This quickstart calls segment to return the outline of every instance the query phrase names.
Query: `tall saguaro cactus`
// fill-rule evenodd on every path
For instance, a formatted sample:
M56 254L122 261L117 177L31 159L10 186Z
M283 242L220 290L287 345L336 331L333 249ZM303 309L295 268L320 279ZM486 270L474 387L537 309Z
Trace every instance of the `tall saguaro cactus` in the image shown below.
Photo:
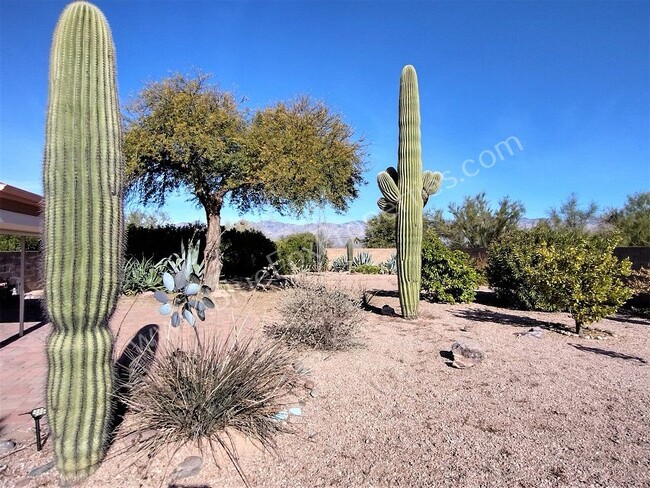
M348 271L351 271L353 259L354 257L354 242L352 238L350 238L346 243L347 261L348 267Z
M399 142L397 171L392 167L378 174L378 184L383 196L378 201L378 206L384 211L397 214L396 222L398 283L400 304L404 318L417 318L421 280L421 251L423 228L423 208L431 195L439 190L443 177L440 172L422 171L419 99L417 75L413 66L407 64L402 71L400 81L399 108Z
M111 356L113 340L107 323L115 308L120 287L123 233L123 168L121 124L116 86L115 56L111 33L105 17L97 7L85 2L74 2L65 8L55 29L51 51L44 170L44 269L46 306L54 329L47 341L48 372L47 383L47 405L58 469L65 478L86 477L97 467L105 452L113 383Z

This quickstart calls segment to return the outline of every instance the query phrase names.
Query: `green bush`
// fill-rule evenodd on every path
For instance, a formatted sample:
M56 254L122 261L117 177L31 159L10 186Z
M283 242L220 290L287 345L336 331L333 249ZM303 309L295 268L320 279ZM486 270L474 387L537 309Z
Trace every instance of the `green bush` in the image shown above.
M633 296L627 305L637 308L648 309L650 308L650 267L642 267L641 269L632 272L626 283L630 288L632 290Z
M380 274L383 269L379 266L371 264L361 264L352 267L352 273L367 274Z
M619 261L613 253L617 241L612 237L580 234L546 228L538 228L530 231L519 231L493 246L490 250L487 272L490 285L496 292L498 297L516 308L542 310L560 310L570 312L576 324L578 334L583 326L599 320L616 311L632 294L629 288L624 284L623 278L630 275L630 264L629 260Z
M428 231L424 236L422 248L422 290L428 300L446 303L461 303L472 302L475 297L475 291L478 285L478 276L470 261L470 257L462 251L448 249L434 233Z
M270 264L268 256L272 259L276 249L275 243L269 239L261 232L257 230L251 229L238 230L234 229L230 229L223 232L221 246L223 267L222 274L228 277L248 277L253 275L263 268Z
M559 306L545 303L543 295L534 283L533 275L538 265L539 258L534 251L543 243L560 243L568 239L567 235L545 228L539 228L528 231L516 231L491 246L489 250L486 274L489 285L495 292L498 299L505 305L516 309L523 310L557 311Z
M19 236L9 235L0 235L0 251L21 251L21 239ZM37 237L33 237L29 236L25 238L25 251L40 251L40 239Z
M133 295L147 291L154 291L162 288L163 284L162 275L165 270L165 259L155 263L151 258L145 259L129 258L126 262L124 268L124 278L122 292L126 295Z
M595 322L617 311L620 306L632 296L632 291L624 284L623 279L630 275L631 263L626 259L620 262L613 252L617 243L616 239L601 236L573 235L571 239L563 239L557 242L543 243L533 251L537 265L532 276L532 283L541 293L545 302L569 311L576 324L576 332L580 334L582 326Z
M279 239L276 244L277 250L277 264L279 273L284 274L294 274L301 271L313 270L316 263L316 255L314 251L316 244L316 236L308 232L290 235Z

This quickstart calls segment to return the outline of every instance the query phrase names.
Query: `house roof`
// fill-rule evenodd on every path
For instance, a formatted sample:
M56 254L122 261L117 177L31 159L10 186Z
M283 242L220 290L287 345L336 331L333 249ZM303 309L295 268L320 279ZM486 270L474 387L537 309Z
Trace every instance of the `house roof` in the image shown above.
M0 234L5 234L29 236L40 236L42 229L42 196L27 191L4 183L0 182Z

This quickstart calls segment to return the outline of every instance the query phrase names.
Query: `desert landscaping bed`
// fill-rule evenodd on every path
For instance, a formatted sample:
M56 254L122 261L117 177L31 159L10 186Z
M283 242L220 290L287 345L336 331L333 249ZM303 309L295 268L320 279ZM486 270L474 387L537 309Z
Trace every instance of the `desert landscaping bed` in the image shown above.
M299 353L306 380L314 383L311 389L297 392L296 403L302 414L288 418L296 433L278 437L276 454L266 454L241 441L241 465L253 487L363 486L512 487L581 486L633 487L650 486L650 376L648 368L650 357L649 320L617 316L601 321L595 326L614 335L604 340L590 340L556 332L574 323L568 314L515 311L481 303L454 306L421 302L420 318L409 322L380 312L385 304L399 311L395 276L324 274L316 278L354 291L369 290L370 301L359 335L363 346L337 353L311 352ZM150 462L116 454L122 444L115 444L101 467L87 482L89 486L124 487L182 486L193 487L244 487L235 469L221 457L219 469L209 453L203 452L203 469L191 478L170 482L170 475L186 456L201 454L193 446L156 457ZM201 326L205 334L226 333L232 326L261 335L262 325L277 318L276 306L283 291L251 292L236 287L219 295L217 309ZM151 295L122 299L110 326L119 333L118 352L143 325L159 322L161 339L165 340L168 331ZM0 477L1 486L57 486L55 470L36 477L26 477L29 470L52 460L52 443L46 442L44 450L37 454L32 446L0 459L7 467ZM456 340L472 344L484 351L485 359L474 367L463 369L451 368L448 353ZM518 335L539 326L542 334Z

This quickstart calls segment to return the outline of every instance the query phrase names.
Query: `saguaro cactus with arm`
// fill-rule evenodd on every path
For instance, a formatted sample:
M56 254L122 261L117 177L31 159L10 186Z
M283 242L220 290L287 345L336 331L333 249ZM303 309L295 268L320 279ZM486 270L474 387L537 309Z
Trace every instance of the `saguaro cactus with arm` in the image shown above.
M412 65L406 65L402 71L400 81L399 108L399 138L397 171L392 167L378 174L378 184L383 196L378 201L379 208L384 211L397 214L396 222L398 283L400 304L404 318L417 318L421 280L421 249L423 229L423 208L430 196L439 190L443 176L438 172L422 171L419 99L417 75Z
M74 2L66 7L56 26L51 51L44 170L44 270L46 307L54 328L47 342L48 373L47 380L47 406L58 469L65 478L83 478L95 470L104 455L110 414L113 377L111 358L113 340L107 323L115 308L120 288L123 236L123 168L121 123L116 86L115 59L112 37L104 15L96 6L85 2Z

